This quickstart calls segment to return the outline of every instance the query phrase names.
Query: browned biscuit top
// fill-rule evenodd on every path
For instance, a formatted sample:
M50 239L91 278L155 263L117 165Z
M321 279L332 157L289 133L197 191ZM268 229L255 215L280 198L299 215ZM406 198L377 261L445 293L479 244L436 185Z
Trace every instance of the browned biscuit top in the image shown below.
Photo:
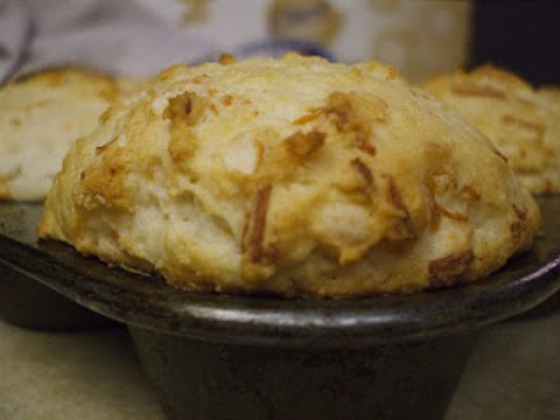
M270 292L284 295L345 296L412 291L473 281L499 268L514 253L529 246L539 223L539 212L530 194L521 186L501 154L482 134L423 90L412 88L392 69L376 62L346 65L291 54L281 59L253 59L189 67L178 65L164 71L152 85L134 99L103 114L99 129L73 146L47 200L40 235L69 242L84 254L93 254L110 263L142 271L161 272L171 284L189 289L225 292Z

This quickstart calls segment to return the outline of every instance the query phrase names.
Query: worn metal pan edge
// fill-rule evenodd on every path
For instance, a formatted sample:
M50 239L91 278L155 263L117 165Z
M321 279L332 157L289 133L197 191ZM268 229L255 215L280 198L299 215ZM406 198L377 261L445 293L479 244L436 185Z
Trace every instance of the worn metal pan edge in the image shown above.
M560 198L549 198L539 203L543 212L543 228L532 250L512 258L504 268L479 282L452 288L407 295L376 296L371 298L318 300L298 298L286 299L264 296L236 296L191 293L171 287L156 276L145 276L110 267L94 258L83 257L67 245L53 241L38 241L24 228L5 235L0 223L0 260L13 269L46 285L81 305L108 317L128 324L171 334L219 342L278 345L279 339L285 346L347 346L349 342L356 346L413 340L449 334L495 322L523 312L539 304L560 289L560 223L556 217L560 210Z

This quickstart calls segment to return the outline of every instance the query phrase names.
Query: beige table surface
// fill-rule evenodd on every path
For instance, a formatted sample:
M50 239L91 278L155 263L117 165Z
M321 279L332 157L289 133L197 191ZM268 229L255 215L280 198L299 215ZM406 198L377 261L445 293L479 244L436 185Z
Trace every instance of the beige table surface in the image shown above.
M49 333L23 330L0 321L0 420L164 420L163 415L147 382L138 365L126 329L117 329L79 333ZM484 331L478 341L457 392L445 420L560 420L560 310L548 316L529 320L501 323Z

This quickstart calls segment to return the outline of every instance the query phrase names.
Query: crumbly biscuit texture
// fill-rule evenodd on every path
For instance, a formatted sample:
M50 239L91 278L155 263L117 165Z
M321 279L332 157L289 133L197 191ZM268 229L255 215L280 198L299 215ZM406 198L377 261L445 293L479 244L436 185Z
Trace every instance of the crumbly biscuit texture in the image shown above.
M394 70L378 63L346 65L291 54L281 59L252 59L236 62L231 58L195 67L175 66L163 72L150 88L127 105L118 106L103 115L100 128L72 148L47 200L39 235L66 241L85 254L93 254L110 263L139 271L161 273L170 284L191 290L237 293L265 292L282 295L337 296L369 295L386 292L408 292L472 281L500 268L512 254L529 246L539 223L539 210L529 193L523 189L505 161L486 137L423 90L409 87Z
M537 91L527 82L511 72L486 64L469 73L462 71L436 77L428 81L424 86L440 99L456 109L465 118L488 136L506 158L525 186L535 195L560 193L560 112L558 91L554 89Z
M9 200L43 200L56 174L60 170L64 156L76 138L90 133L97 125L99 116L124 92L131 95L138 82L131 80L122 80L118 83L113 79L91 70L72 68L63 68L42 71L7 85L0 92L0 149L2 156L0 163L0 199Z

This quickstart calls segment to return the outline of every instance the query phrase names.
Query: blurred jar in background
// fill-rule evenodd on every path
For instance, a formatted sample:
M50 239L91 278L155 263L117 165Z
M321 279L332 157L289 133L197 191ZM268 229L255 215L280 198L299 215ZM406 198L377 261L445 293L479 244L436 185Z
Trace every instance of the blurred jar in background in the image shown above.
M419 81L439 72L448 71L464 66L468 58L472 5L470 0L167 0L163 1L137 0L174 26L209 39L222 50L240 56L268 55L278 56L289 50L297 50L305 54L322 55L332 60L348 62L371 60L381 60L396 67L403 75L413 81Z
M465 65L468 56L471 21L471 2L466 0L369 0L372 11L370 19L373 26L369 35L370 41L369 58L376 58L393 65L412 81L422 80L439 72L450 71ZM367 57L367 51L362 51L363 58Z

